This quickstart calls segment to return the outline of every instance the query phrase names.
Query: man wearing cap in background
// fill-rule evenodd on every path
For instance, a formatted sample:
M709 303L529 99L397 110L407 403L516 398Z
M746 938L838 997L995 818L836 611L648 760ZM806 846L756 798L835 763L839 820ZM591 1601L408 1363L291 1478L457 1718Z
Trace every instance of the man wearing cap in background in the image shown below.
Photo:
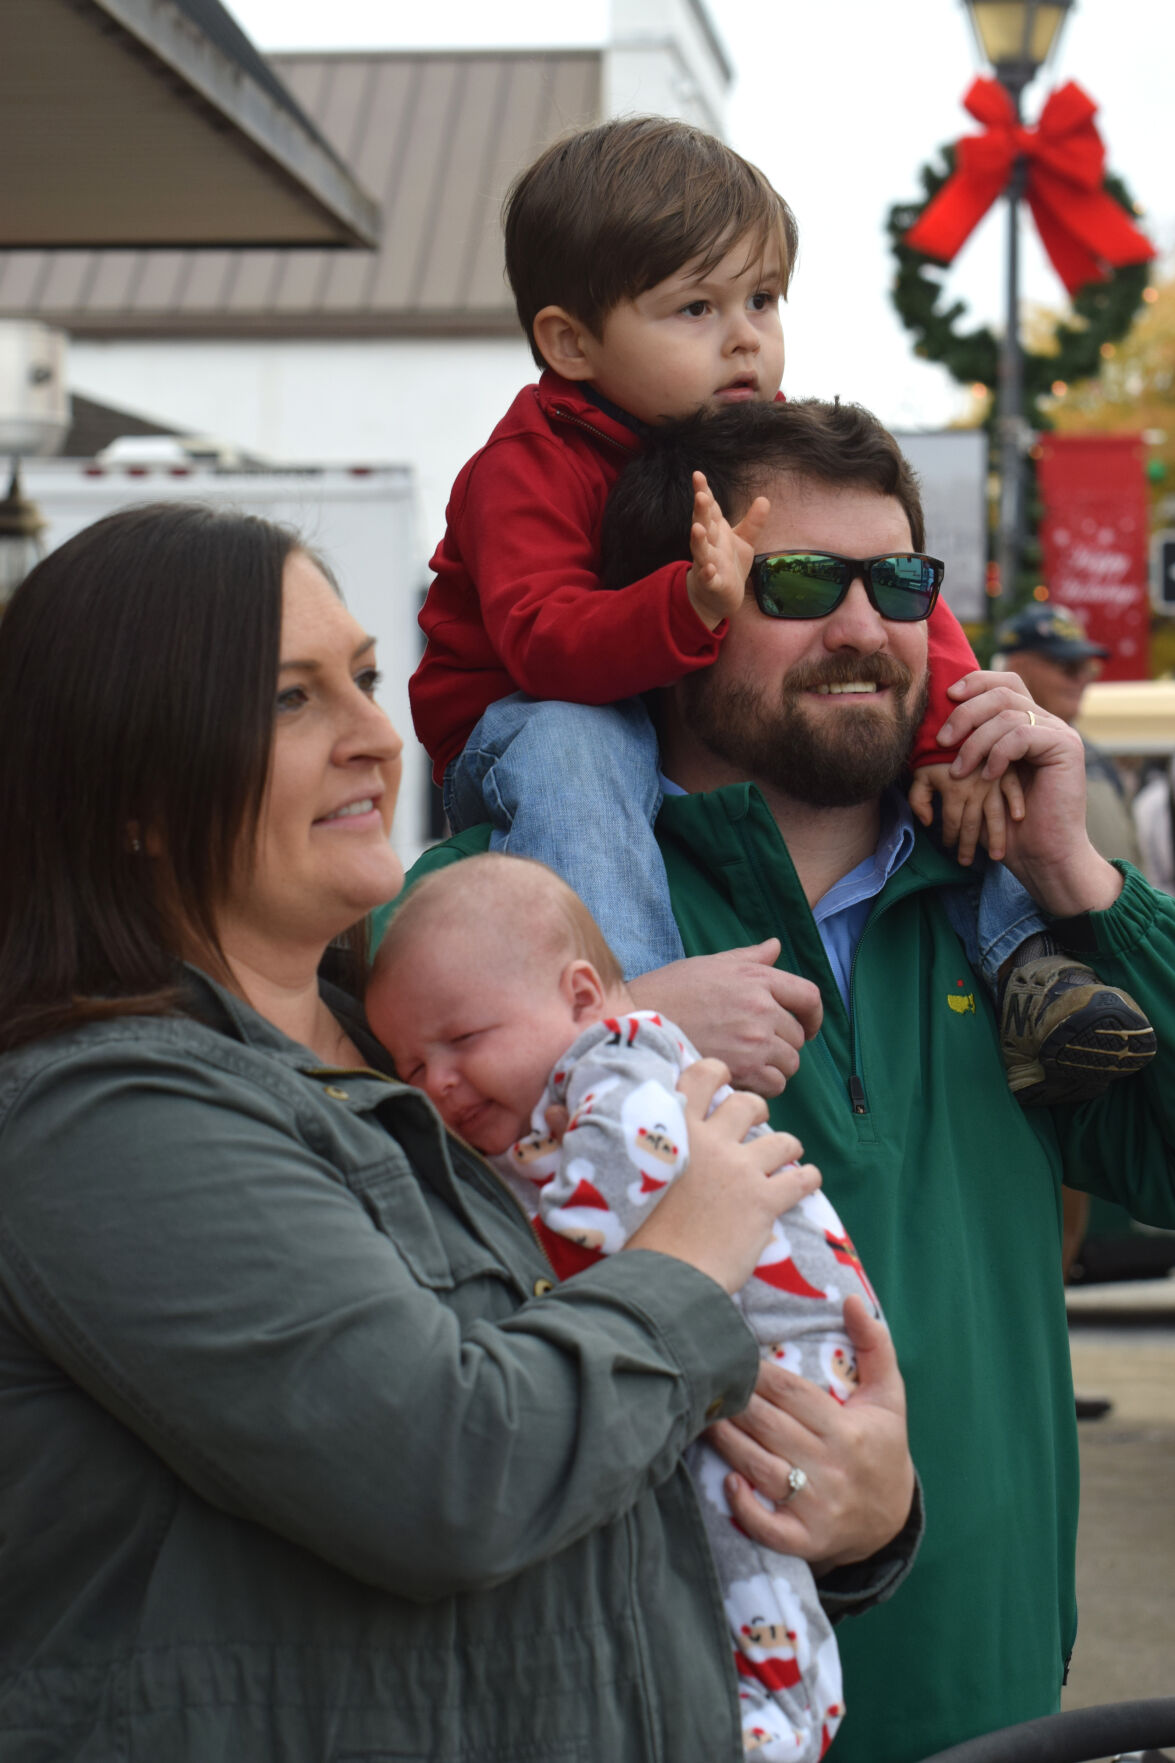
M1086 686L1096 678L1110 650L1090 640L1078 622L1062 609L1043 606L1026 611L1002 625L996 633L997 652L992 665L1019 674L1034 698L1045 710L1071 725L1078 719ZM1102 857L1126 859L1141 869L1142 860L1134 821L1121 779L1111 759L1083 737L1086 769L1086 823L1090 841ZM1066 1283L1087 1233L1090 1209L1089 1196L1063 1186L1062 1266ZM1078 1418L1095 1419L1108 1412L1112 1404L1105 1397L1077 1394L1076 1403Z
M1041 707L1071 725L1079 716L1085 688L1098 674L1110 650L1090 640L1075 619L1062 609L1042 606L1026 611L1001 626L996 635L995 667L1017 672ZM1103 858L1125 859L1141 868L1139 843L1126 793L1112 760L1083 737L1086 765L1087 829L1091 843Z

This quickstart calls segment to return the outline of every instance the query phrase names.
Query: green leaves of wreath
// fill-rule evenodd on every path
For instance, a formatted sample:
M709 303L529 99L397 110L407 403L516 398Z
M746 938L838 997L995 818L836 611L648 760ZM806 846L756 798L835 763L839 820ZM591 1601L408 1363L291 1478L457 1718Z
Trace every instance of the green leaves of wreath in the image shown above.
M955 150L949 145L941 150L942 168L924 164L919 175L926 195L922 204L900 203L890 209L887 225L897 268L891 297L902 322L915 339L914 352L920 358L943 365L960 384L980 383L995 388L998 371L999 340L987 325L965 332L958 327L967 310L964 301L948 303L942 280L950 270L904 243L905 235L954 171ZM1101 365L1101 347L1120 340L1130 328L1149 280L1150 266L1144 263L1110 270L1107 281L1086 283L1072 299L1072 316L1059 322L1056 334L1058 352L1046 355L1024 351L1025 397L1035 405L1057 379L1068 383L1096 375ZM1108 173L1103 188L1133 217L1136 208L1123 180ZM1041 413L1036 409L1036 426L1041 426Z

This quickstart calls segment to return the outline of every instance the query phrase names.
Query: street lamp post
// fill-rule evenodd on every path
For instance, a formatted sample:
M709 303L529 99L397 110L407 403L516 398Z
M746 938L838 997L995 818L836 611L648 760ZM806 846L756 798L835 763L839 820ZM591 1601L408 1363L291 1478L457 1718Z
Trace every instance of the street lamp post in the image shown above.
M997 552L1001 595L1011 592L1019 572L1024 545L1024 460L1031 432L1024 418L1023 355L1019 322L1019 209L1025 190L1027 167L1022 157L1016 161L1007 190L1007 223L1005 324L999 359L997 425L1000 472L1000 492ZM1052 50L1073 0L965 0L978 45L1009 97L1019 122L1022 94Z
M0 614L18 585L42 555L41 539L46 523L35 504L25 499L20 485L19 460L13 460L7 495L0 499Z

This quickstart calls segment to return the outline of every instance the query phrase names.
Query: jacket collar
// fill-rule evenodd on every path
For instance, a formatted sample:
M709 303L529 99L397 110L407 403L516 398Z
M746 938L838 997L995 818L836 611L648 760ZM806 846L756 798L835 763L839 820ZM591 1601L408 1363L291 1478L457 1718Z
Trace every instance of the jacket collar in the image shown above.
M291 1040L266 1017L199 968L185 962L180 976L185 1006L193 1018L243 1044L272 1053L297 1070L318 1072L322 1062L312 1050ZM328 982L320 981L320 994L375 1073L394 1075L388 1054L369 1032L361 1007L350 995Z
M588 428L600 439L629 453L638 451L647 427L597 393L567 380L548 369L544 371L536 388L536 397L540 407L549 420Z
M589 385L568 381L547 368L542 374L534 392L540 407L549 420L569 422L592 429L600 438L629 452L635 452L652 431L650 426L615 404ZM780 390L775 397L775 402L786 402L785 394Z
M611 420L628 429L642 440L647 440L653 431L652 426L616 404L590 382L585 382L581 388L583 396L602 413Z
M660 811L660 825L684 846L719 852L744 822L755 837L763 839L778 851L799 890L787 846L764 797L756 785L746 781L709 791L666 796ZM920 825L915 825L913 851L886 883L883 890L888 900L921 889L966 885L974 882L974 874L956 863L953 858L939 850Z

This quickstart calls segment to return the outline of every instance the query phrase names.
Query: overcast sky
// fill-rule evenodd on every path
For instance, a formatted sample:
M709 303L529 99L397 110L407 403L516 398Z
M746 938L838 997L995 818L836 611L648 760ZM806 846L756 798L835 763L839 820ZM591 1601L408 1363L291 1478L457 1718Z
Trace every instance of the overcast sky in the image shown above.
M789 360L783 385L792 395L840 393L865 402L894 427L939 426L962 408L963 396L943 370L917 362L887 297L892 265L883 223L890 203L918 196L918 169L941 144L974 127L958 102L979 66L962 0L709 0L709 10L738 70L727 119L729 139L768 174L796 211L802 239L799 266L784 318ZM1110 165L1147 209L1145 225L1171 267L1175 239L1175 0L1076 0L1055 62L1026 94L1025 113L1033 121L1050 86L1075 78L1097 102ZM605 39L607 0L557 10L546 0L444 0L443 7L411 6L400 0L230 0L231 9L261 49L586 45ZM1003 216L992 214L950 271L950 290L967 300L975 322L1001 317L1003 276ZM1029 225L1024 249L1026 298L1063 306L1064 292L1041 256Z

